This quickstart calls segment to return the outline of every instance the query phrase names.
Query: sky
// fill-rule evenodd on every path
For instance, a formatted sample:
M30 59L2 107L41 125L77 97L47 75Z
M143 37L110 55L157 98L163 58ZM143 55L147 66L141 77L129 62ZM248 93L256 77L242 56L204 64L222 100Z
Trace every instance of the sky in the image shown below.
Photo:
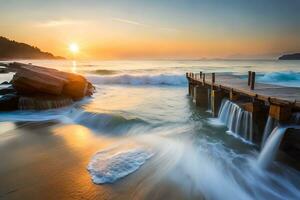
M170 59L235 58L273 58L283 53L300 52L300 0L172 0L87 0L83 1L75 0L64 1L60 0L45 1L37 0L0 0L0 35L18 41L27 43L54 54L70 58L72 55L68 48L71 43L77 43L80 50L75 57L83 59Z

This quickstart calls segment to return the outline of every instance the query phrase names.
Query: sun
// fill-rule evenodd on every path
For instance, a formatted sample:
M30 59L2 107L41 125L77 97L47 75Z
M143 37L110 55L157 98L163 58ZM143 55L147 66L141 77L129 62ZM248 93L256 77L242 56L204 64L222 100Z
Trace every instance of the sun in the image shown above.
M69 45L69 49L71 53L75 54L79 52L79 47L76 43L72 43Z

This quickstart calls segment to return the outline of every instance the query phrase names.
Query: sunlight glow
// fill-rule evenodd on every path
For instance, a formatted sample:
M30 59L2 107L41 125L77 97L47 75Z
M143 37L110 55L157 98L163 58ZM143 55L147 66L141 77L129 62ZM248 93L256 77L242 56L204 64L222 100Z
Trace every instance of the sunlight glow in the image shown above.
M71 43L69 46L70 53L71 51L74 55L75 54L79 52L79 46L75 43Z

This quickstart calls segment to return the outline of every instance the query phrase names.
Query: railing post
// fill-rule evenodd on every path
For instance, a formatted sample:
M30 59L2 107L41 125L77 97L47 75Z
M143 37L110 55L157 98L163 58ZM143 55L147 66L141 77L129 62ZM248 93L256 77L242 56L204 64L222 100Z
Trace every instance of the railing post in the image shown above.
M251 75L251 90L253 90L255 85L255 72L252 72Z
M202 71L200 71L200 80L202 77Z
M203 74L202 79L202 84L205 85L205 74Z
M216 83L215 82L215 73L212 73L212 84Z
M249 71L248 72L248 86L250 86L251 80L251 73L253 72Z

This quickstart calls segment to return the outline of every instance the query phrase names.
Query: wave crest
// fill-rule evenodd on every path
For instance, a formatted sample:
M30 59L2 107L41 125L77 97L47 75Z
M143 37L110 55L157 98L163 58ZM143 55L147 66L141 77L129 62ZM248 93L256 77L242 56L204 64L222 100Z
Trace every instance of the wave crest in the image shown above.
M258 78L258 81L268 83L283 85L291 86L300 87L300 72L288 71L284 71L286 72L275 72L267 73L262 76Z
M94 84L115 84L136 85L163 85L178 86L182 86L186 85L187 81L184 75L180 75L172 74L174 75L169 74L149 75L136 75L122 74L124 75L108 76L101 76L93 75L87 76L88 80L92 82Z

